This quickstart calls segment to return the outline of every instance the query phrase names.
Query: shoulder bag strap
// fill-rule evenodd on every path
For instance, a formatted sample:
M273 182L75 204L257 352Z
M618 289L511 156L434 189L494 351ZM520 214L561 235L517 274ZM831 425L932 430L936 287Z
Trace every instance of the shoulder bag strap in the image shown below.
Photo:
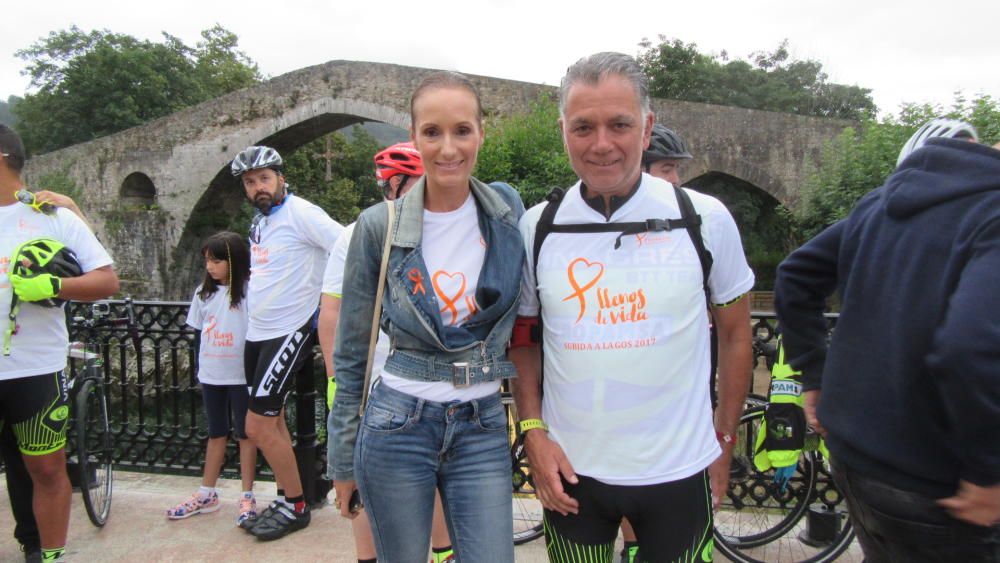
M362 393L362 398L359 410L359 414L363 416L369 393L373 360L380 327L380 321L382 309L382 303L386 279L389 256L392 244L392 237L395 215L395 202L390 200L387 204L388 218L377 289L372 322L371 332Z

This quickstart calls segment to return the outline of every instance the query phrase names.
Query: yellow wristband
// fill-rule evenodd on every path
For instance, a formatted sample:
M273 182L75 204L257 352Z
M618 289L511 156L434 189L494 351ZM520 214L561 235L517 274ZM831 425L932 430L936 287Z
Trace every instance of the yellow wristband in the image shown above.
M530 419L525 419L520 421L518 425L520 433L524 433L530 430L535 429L540 429L548 431L548 426L543 420L535 418Z

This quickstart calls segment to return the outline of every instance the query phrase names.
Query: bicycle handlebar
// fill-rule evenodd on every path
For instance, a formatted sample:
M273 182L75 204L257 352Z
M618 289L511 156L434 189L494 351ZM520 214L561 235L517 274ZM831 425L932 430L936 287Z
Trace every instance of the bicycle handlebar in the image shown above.
M109 317L111 310L110 302L97 302L92 304L90 318L84 317L73 317L73 327L89 331L93 331L100 328L117 327L127 327L129 335L137 352L141 350L141 344L132 297L127 295L124 300L126 317Z

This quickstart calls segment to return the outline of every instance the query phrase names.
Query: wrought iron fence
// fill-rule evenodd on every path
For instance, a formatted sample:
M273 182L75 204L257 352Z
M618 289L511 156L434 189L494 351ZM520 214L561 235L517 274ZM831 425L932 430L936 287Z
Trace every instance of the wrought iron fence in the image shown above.
M185 324L189 303L177 302L135 301L134 305L138 327L138 351L128 330L122 327L100 329L100 343L111 427L115 438L115 464L132 470L195 475L201 474L207 436L207 429L202 398L196 377L197 356L200 343L197 331ZM313 359L319 352L318 345L306 360L288 400L286 411L304 488L308 498L320 498L329 488L321 480L325 463L325 402L317 401L316 388L326 389L322 362ZM239 459L237 443L231 440L227 447L223 471L227 477L239 478ZM87 315L87 304L70 303L68 317ZM112 316L125 316L124 302L111 300ZM259 477L272 478L270 470L259 456L257 472ZM71 360L70 370L73 377L82 366L79 360ZM70 340L77 337L70 322ZM316 428L324 430L320 436Z

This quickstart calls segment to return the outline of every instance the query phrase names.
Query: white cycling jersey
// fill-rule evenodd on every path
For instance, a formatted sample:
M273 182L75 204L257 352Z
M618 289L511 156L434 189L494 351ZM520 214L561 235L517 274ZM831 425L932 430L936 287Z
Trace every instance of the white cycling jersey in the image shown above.
M532 262L535 229L545 203L528 210L520 224L527 254L519 315L538 316L540 294L544 350L543 418L578 473L615 485L647 485L683 479L703 470L720 452L714 433L709 390L710 340L701 265L686 229L622 236L620 249L613 248L620 233L550 233L543 243L537 267L537 287ZM736 225L726 208L713 197L687 190L702 223L703 240L714 261L708 281L713 303L725 303L751 289L755 279L745 259ZM638 191L611 216L611 222L628 222L682 217L671 184L644 173ZM554 224L603 223L607 220L582 199L579 182L567 192L555 218Z

